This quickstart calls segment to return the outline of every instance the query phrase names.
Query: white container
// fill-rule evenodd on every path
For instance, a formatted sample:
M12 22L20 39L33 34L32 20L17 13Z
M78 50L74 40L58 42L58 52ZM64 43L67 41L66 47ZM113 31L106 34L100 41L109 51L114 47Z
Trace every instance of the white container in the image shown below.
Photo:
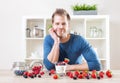
M65 75L66 71L66 65L55 65L56 71L57 74L61 75Z

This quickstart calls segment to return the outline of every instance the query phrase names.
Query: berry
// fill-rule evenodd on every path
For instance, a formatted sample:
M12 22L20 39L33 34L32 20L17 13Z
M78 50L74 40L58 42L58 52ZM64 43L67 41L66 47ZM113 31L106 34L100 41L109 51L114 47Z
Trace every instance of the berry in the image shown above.
M90 77L88 76L86 76L86 79L90 79Z
M53 69L51 69L50 72L51 74L55 74L55 70Z
M93 74L92 72L91 77L95 79L96 78L96 74L94 72Z
M41 70L40 75L46 74L42 71Z
M72 78L75 80L77 80L77 77L75 76Z
M68 76L70 76L71 72L69 71L67 71L66 74Z
M54 76L53 74L53 79L58 79L58 75L56 73Z
M41 75L38 75L39 78L41 78Z
M79 73L78 78L82 79L84 77L82 76L84 75L80 74Z
M51 76L51 73L49 71L49 76Z
M64 61L65 63L69 63L70 60L67 58L65 58Z
M34 78L33 74L32 76L29 77Z
M23 75L24 78L28 78L28 76L27 75Z
M110 70L107 70L106 73L107 77L111 78L112 76L112 74Z
M104 77L104 73L105 72L101 71L99 73L100 78L103 78Z
M73 78L73 73L70 73L69 77L72 78Z
M100 76L97 76L97 79L100 79Z
M76 76L80 75L79 74L79 71L75 71L74 74Z

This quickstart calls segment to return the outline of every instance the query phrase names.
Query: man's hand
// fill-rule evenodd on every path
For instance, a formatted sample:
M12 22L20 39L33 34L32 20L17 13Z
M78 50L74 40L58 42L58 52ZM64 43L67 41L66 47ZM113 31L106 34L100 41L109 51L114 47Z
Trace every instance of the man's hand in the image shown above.
M60 39L57 35L54 29L55 28L51 28L50 27L49 32L54 41L55 42L60 43Z

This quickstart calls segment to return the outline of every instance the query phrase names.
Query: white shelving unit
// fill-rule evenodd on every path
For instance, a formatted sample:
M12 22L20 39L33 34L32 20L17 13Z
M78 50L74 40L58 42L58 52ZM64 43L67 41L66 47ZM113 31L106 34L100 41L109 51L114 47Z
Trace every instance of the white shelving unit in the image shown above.
M102 64L102 70L109 69L110 67L110 54L109 37L109 16L107 15L84 15L82 16L71 16L71 26L70 24L71 31L69 32L79 35L84 36L90 43L95 49L98 54L98 58L99 57ZM51 23L51 21L50 17L37 17L33 16L29 17L25 16L23 19L23 27L25 43L25 61L27 62L35 60L42 60L43 58L43 42L45 37L48 33L48 27ZM37 28L36 33L39 33L37 34L35 34L35 30L34 29L37 25ZM28 30L29 28L29 32Z

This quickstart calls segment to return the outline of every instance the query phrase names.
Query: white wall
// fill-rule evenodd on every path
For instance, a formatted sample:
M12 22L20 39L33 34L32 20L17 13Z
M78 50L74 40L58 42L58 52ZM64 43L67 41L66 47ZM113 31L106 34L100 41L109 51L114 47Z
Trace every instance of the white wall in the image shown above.
M98 4L98 13L101 14L109 14L110 16L110 39L111 39L110 43L111 51L110 49L111 57L111 68L114 69L120 69L120 65L117 65L120 57L119 55L120 53L119 49L120 49L119 41L120 43L120 38L118 38L118 35L120 35L120 23L119 14L120 16L120 11L117 10L120 9L119 2L120 4L120 1L119 0L115 1L116 0L0 0L0 39L0 69L10 69L13 62L16 61L23 60L24 49L25 49L23 45L24 39L23 41L22 22L22 16L41 15L51 15L53 11L57 8L64 8L71 14L72 14L71 5L77 3L77 2L81 3L85 3L94 4L92 3Z

